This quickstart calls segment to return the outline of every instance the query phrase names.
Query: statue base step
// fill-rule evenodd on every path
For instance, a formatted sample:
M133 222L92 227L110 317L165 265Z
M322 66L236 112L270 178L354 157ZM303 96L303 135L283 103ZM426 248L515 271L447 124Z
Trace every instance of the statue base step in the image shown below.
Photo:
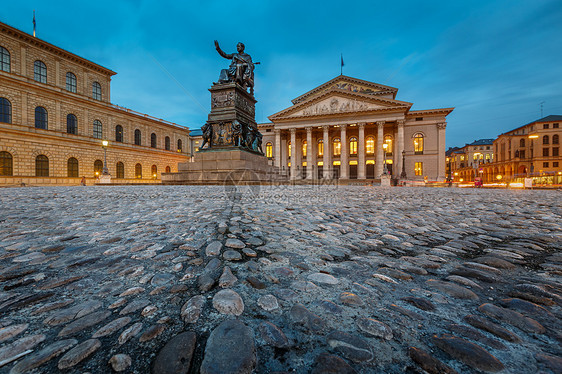
M193 162L178 163L178 173L162 173L162 184L168 185L189 184L195 185L199 184L212 185L280 184L287 181L286 177L282 176L275 167L269 164L266 157L240 148L213 148L196 152Z

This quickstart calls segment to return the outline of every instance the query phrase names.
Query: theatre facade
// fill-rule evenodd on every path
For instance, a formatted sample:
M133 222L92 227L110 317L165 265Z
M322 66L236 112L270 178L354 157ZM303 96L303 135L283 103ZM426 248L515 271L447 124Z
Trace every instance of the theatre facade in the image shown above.
M408 180L445 181L445 144L446 118L454 108L447 108L423 110L411 110L412 103L396 100L397 88L387 86L341 75L292 100L292 106L270 116L271 123L260 124L260 129L264 136L265 153L279 169L289 174L292 180L305 179L329 179L352 180L379 179L385 171L397 180L404 171Z
M5 24L0 23L0 185L28 184L35 185L70 185L80 183L82 177L86 177L88 185L94 183L102 172L105 152L107 156L107 167L113 183L158 183L162 172L177 171L178 163L187 161L190 150L189 130L185 127L160 119L112 104L110 100L110 82L115 72ZM108 142L106 149L101 148L104 140Z

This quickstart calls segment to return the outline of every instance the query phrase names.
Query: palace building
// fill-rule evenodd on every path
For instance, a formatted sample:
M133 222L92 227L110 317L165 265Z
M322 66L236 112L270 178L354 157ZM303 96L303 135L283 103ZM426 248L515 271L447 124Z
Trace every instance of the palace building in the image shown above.
M159 181L161 172L177 171L178 162L185 162L191 152L189 130L185 127L111 104L110 99L110 82L115 72L0 22L0 185L21 184L45 185L56 184L78 184L84 175L91 184L102 173L104 156L106 152L108 170L114 183L143 183ZM106 149L102 149L102 141L109 141Z
M445 153L446 118L455 108L411 110L412 103L395 99L399 89L341 75L292 100L292 106L270 116L271 123L260 124L259 128L263 135L264 151L277 167L288 174L292 180L307 179L337 178L341 180L353 180L378 179L386 171L395 179L400 178L403 170L408 180L444 181L446 176Z

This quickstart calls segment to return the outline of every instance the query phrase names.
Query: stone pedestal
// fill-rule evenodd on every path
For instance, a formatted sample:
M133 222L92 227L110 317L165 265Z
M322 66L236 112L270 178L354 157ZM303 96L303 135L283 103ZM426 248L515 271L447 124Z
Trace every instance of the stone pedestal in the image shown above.
M387 174L382 174L380 178L381 178L380 186L383 187L390 187L391 185L391 175Z
M98 184L111 184L111 175L108 174L106 175L103 174L99 176L98 180Z

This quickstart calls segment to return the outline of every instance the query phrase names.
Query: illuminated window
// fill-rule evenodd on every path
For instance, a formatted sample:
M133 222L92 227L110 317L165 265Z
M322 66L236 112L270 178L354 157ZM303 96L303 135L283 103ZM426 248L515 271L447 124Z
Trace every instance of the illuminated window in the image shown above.
M116 178L121 179L125 178L124 177L124 166L123 162L118 162L116 165Z
M67 164L67 176L69 177L73 177L75 178L79 176L78 160L77 159L72 157L68 159Z
M103 162L100 160L96 160L94 163L94 174L96 177L102 174L103 170Z
M152 148L156 148L157 146L157 137L155 133L152 133L151 136L151 146Z
M165 171L166 173L170 173L171 171L171 167L170 166L166 166Z
M318 156L323 156L324 152L324 147L323 140L321 139L319 140L318 141Z
M157 167L156 165L152 165L151 170L151 172L152 178L156 179L157 177Z
M349 143L349 151L350 155L356 155L358 150L358 145L357 138L355 137L351 137Z
M366 153L369 154L374 154L375 152L375 138L372 136L368 136L366 139Z
M96 100L101 100L102 98L102 92L100 83L96 82L93 82L92 87L92 98Z
M490 153L486 154L486 160L490 160L490 154L488 154Z
M39 106L35 108L35 128L44 129L48 129L48 114L46 109L40 106Z
M333 155L336 156L337 156L341 155L341 142L339 138L335 138L333 141Z
M272 148L272 144L273 143L270 142L266 143L266 157L271 158L273 157Z
M35 81L42 83L47 83L47 70L46 66L42 61L38 60L34 62L34 77Z
M1 71L10 72L11 70L10 54L8 50L4 47L0 47L0 69Z
M123 128L121 125L117 125L115 129L115 132L116 142L123 142Z
M302 156L305 157L307 156L307 141L303 141L302 146Z
M423 175L423 162L415 162L415 166L414 171L416 176L419 176Z
M12 108L11 104L9 100L5 98L0 98L0 122L7 123L11 123L12 112Z
M137 145L141 145L141 131L138 129L136 129L134 133L134 144Z
M291 143L289 140L288 145L288 157L291 157L291 152L292 154L291 147Z
M70 134L77 134L77 119L75 115L73 114L68 114L67 117L67 133Z
M414 135L413 144L414 142L414 150L415 154L423 154L424 146L424 138L423 134L418 133Z
M135 177L138 179L142 178L142 165L139 163L138 162L135 166Z
M70 92L76 93L77 91L77 82L76 77L73 73L69 72L67 72L66 75L66 90Z
M93 125L93 137L97 139L102 139L102 135L103 131L102 123L98 120L94 120Z
M168 152L171 148L171 144L170 139L167 135L165 138L165 150L168 150Z
M177 148L178 152L182 152L182 140L180 139L178 139L177 144Z
M39 177L48 177L49 175L49 161L47 156L43 155L38 155L36 158L35 166L36 170L36 176Z
M388 155L392 155L393 149L393 143L392 136L390 135L386 135L384 138L384 143L388 145L387 148L387 153Z
M464 161L465 160L465 156L463 155L461 155L460 158L461 161Z
M11 154L7 152L3 151L1 152L0 153L0 176L12 176L13 174L13 158Z

